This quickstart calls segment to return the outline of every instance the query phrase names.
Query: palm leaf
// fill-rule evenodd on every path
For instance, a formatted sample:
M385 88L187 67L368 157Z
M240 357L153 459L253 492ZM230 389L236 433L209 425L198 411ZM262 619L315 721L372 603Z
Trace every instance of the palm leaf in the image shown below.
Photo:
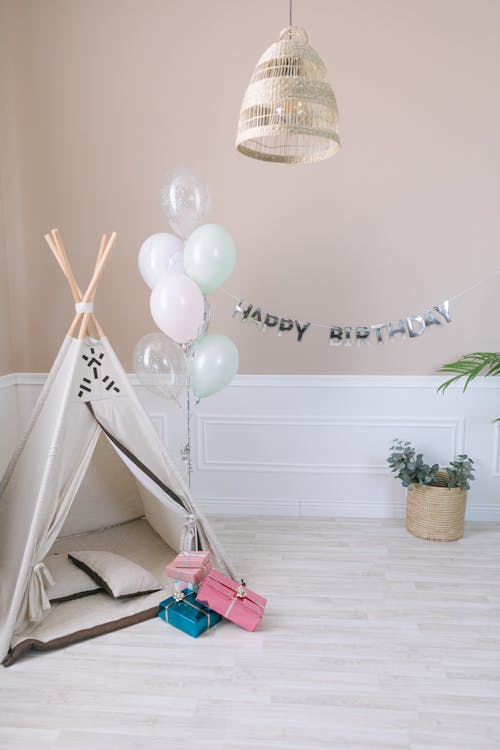
M438 391L444 392L451 384L462 378L465 378L463 390L465 391L468 386L473 379L482 373L485 376L500 375L500 353L488 352L475 352L464 356L455 362L449 363L444 365L440 368L440 372L453 374L453 377L443 383L438 387Z

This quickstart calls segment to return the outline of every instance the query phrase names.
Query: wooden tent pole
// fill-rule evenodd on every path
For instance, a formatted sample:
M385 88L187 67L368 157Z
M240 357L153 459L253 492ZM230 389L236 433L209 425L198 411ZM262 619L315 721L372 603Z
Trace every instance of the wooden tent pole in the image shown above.
M112 248L117 237L117 233L113 232L104 249L101 256L96 265L93 276L86 291L82 301L87 302L92 299L96 289L97 283L101 275L106 263L109 258Z
M75 279L67 254L65 250L59 230L56 228L51 230L51 234L54 244L58 250L63 263L63 270L67 278L74 297L75 303L82 301L82 293L80 288ZM89 320L89 324L87 327L87 333L89 337L94 333L98 339L100 337L92 316ZM76 331L77 322L74 321L74 328ZM72 323L70 331L74 332ZM93 323L93 328L89 325Z
M75 303L84 302L93 302L95 295L98 281L104 269L117 236L117 232L113 232L109 239L105 233L102 236L92 277L84 296L76 281L58 229L53 229L45 235L45 239L69 284ZM73 337L79 325L78 339L82 339L91 334L90 326L94 327L96 334L96 338L103 338L105 334L96 317L93 313L76 313L67 335Z
M96 265L98 264L97 263L101 258L105 248L107 241L107 235L104 233L102 236L98 253L97 258Z
M100 246L96 260L94 271L102 257L105 248L107 243L107 235L104 233L101 238ZM91 319L96 329L99 338L104 338L105 334L96 317L92 312ZM94 301L95 295L95 288L92 297L92 301Z
M69 284L75 303L80 302L82 297L81 292L73 277L74 284L70 282L70 274L68 270L69 263L61 243L56 241L53 235L56 230L52 230L52 234L47 233L44 237L60 267ZM81 319L81 313L76 313L71 325L67 333L68 336L72 337L75 332L79 322Z
M98 281L104 269L106 263L109 258L112 248L117 237L117 233L113 232L103 248L104 242L104 237L102 238L94 273L82 300L84 302L93 301L95 294ZM98 329L102 338L104 334L94 315L85 312L78 336L79 340L84 337L84 321L91 315Z
M51 232L52 239L58 250L63 263L63 269L71 289L75 302L81 301L82 293L76 281L62 242L59 231L56 229L52 229Z
M56 246L53 241L51 235L47 233L44 237L56 260L66 278L67 278L66 271L62 259Z

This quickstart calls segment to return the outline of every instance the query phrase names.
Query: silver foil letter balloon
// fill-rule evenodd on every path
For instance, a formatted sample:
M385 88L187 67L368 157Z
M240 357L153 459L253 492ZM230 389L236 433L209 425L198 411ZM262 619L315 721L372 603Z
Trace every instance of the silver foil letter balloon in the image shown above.
M330 328L330 332L329 345L332 346L342 346L343 342L343 331L342 327L338 326L334 326Z
M406 336L406 332L405 321L400 318L398 327L394 327L391 323L386 323L387 330L390 338L392 340L395 334L398 333L402 335L403 337Z
M294 325L294 321L291 319L287 319L281 318L280 321L278 335L282 335L285 332L287 332L293 329Z
M446 300L440 305L434 306L434 308L433 309L442 315L446 321L446 322L450 323L451 322L451 318L449 312L449 302L450 301Z
M298 321L294 321L297 329L298 336L297 341L300 343L304 334L310 326L310 323L306 323L302 324Z
M371 328L375 333L378 344L383 342L383 336L382 331L386 326L385 322L380 324L372 325Z
M268 313L267 312L264 321L264 325L268 327L273 327L279 324L279 317Z
M422 316L418 315L406 317L406 324L410 338L421 336L425 329L425 322Z
M359 345L361 343L369 344L370 328L367 326L356 326L355 332L357 344Z

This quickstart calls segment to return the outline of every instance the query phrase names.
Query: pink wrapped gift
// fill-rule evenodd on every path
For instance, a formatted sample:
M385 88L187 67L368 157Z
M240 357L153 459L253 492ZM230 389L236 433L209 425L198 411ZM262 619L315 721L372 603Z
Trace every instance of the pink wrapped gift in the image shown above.
M181 551L175 559L174 564L178 567L185 568L183 567L192 568L206 567L207 569L211 567L210 552L208 551Z
M200 583L205 577L211 566L211 562L209 558L206 558L204 565L198 565L198 567L192 567L184 566L183 564L186 560L186 553L181 553L169 564L166 567L167 575L171 578L184 581L193 584Z
M261 621L267 601L266 599L247 588L243 580L239 584L218 571L210 569L197 594L197 601L201 602L218 613L249 631L253 631Z

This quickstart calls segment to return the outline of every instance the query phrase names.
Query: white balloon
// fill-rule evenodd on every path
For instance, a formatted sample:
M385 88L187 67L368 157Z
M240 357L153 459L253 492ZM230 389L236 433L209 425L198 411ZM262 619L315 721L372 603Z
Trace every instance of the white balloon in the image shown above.
M154 321L163 333L178 343L183 344L196 340L203 324L205 307L204 297L197 284L184 274L172 273L166 273L155 286L150 297L150 310Z
M170 258L169 265L169 271L175 273L185 273L184 262L184 256L183 252L177 252Z
M164 273L172 270L171 265L174 257L179 255L183 256L183 242L180 238L168 233L156 233L147 238L143 243L139 251L138 264L141 275L146 284L152 289Z

